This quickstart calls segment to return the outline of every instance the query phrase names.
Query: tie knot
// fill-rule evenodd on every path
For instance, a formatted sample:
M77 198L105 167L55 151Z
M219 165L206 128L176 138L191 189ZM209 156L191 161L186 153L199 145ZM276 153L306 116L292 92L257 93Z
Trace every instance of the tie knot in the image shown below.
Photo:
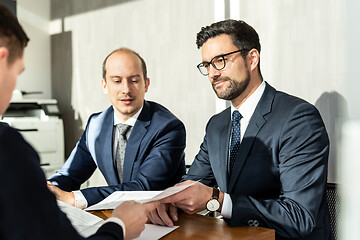
M242 117L242 116L238 110L235 110L233 113L233 121L239 122Z
M132 126L125 124L119 123L118 125L117 123L117 128L120 135L125 136L127 132L130 128Z

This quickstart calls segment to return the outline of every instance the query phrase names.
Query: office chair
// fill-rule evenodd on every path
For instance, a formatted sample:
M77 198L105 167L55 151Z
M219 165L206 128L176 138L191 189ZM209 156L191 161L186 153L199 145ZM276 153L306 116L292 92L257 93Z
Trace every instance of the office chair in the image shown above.
M332 183L327 183L327 187L326 194L328 205L330 216L330 220L332 231L333 231L335 240L338 239L337 228L338 218L340 210L340 196L338 192L337 185L338 184Z

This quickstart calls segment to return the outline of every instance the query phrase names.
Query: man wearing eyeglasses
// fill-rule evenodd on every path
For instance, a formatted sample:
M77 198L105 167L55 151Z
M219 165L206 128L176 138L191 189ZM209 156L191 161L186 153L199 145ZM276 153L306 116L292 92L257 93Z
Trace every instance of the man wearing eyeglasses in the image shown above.
M260 226L275 229L276 239L334 239L331 230L325 192L326 188L329 145L328 136L323 122L317 109L306 101L276 90L263 80L260 69L260 45L258 35L254 29L243 21L225 20L203 28L197 35L196 45L202 50L202 61L197 67L203 75L207 76L216 94L219 98L231 101L231 107L212 117L206 127L206 134L200 150L182 184L187 184L193 181L200 181L185 190L162 201L163 203L157 210L150 212L150 219L156 224L172 226L177 219L177 207L190 214L205 210L219 212L230 226L239 226L243 225Z

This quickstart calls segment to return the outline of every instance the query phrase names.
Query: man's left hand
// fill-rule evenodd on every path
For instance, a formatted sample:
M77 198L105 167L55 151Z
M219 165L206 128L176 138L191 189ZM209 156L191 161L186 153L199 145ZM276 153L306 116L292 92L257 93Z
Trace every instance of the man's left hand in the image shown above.
M50 191L56 196L57 200L64 202L70 205L75 206L75 198L74 193L61 190L61 189L53 185L51 182L47 181L47 186Z

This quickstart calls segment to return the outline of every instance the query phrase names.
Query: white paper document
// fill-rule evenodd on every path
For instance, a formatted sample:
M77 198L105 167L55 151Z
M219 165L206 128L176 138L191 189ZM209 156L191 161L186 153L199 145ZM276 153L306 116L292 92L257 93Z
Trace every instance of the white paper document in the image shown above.
M114 209L124 201L133 200L140 202L150 199L162 192L160 191L116 191L100 202L85 209L83 209L87 211L96 210L101 210Z
M180 226L169 227L156 225L150 224L145 224L145 229L138 238L135 238L135 240L154 240L159 239L173 231L179 227Z
M85 211L60 201L57 201L59 207L66 215L72 224L75 229L84 237L87 237L95 233L99 227L103 224L104 220L101 218L89 213Z
M124 201L133 200L143 203L148 202L159 200L175 194L187 188L195 183L194 181L193 183L177 186L175 186L168 188L163 191L116 191L100 202L96 204L83 210L89 211L94 210L99 210L114 209Z
M84 237L88 237L94 234L101 226L104 222L104 220L96 216L85 211L72 206L62 202L58 200L58 205L61 210L65 213L74 227L78 232L78 233ZM150 224L146 224L145 229L137 239L138 240L150 240L159 239L179 227L178 226L170 227L161 226Z

